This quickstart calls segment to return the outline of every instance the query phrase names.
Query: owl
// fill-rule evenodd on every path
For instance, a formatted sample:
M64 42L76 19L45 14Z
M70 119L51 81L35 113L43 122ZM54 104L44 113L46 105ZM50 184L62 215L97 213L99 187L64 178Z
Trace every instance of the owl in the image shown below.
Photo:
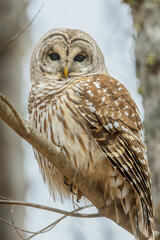
M114 211L117 224L121 217L119 209L128 217L128 221L136 238L137 239L154 240L153 227L153 210L151 194L150 174L146 154L146 150L143 142L142 133L143 128L138 109L134 101L128 91L120 82L109 75L106 68L103 54L94 39L84 32L79 30L69 29L54 29L44 35L34 49L31 61L31 82L32 84L29 99L29 117L31 124L41 132L50 141L56 146L61 147L67 161L70 162L76 173L83 171L94 182L98 185L103 194L106 206L114 205ZM74 181L66 178L57 168L38 152L34 150L35 156L38 162L44 180L48 185L51 192L55 198L58 193L62 200L66 197L70 196L75 192L80 200L82 193L74 185Z

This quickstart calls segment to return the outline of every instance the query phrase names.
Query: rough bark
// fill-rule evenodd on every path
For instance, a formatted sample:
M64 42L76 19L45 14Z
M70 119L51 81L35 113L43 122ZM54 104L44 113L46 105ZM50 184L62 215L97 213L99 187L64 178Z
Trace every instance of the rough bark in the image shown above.
M4 196L12 198L20 199L24 199L25 188L24 181L24 177L23 160L22 162L23 155L21 143L21 139L16 136L10 129L6 128L2 122L0 122L0 196ZM26 46L21 38L10 44L11 45L0 54L0 71L1 75L0 86L0 91L4 93L8 96L10 100L14 102L17 107L21 106L21 66L24 48L26 52L27 47ZM20 22L24 21L24 25L27 20L25 16L25 10L26 4L25 0L4 0L0 0L0 47L17 32L20 28ZM5 224L0 221L0 239L9 240L9 239L16 240L17 238L15 231ZM0 206L0 217L10 221L9 213L10 207ZM23 227L24 211L20 210L16 210L17 215L16 220Z
M152 188L156 217L159 222L159 231L160 229L160 0L124 0L123 2L130 4L134 20L134 24L137 33L135 53L136 59L137 75L140 81L139 93L142 95L145 114L144 126L145 128L145 136L148 152L148 157L151 171L152 179Z

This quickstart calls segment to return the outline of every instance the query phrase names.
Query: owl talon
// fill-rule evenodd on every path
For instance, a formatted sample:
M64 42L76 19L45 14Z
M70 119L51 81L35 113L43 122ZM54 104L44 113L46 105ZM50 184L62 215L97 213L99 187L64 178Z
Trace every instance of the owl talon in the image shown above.
M78 193L76 193L73 191L74 187L75 187L73 183L69 184L67 181L68 179L64 177L64 184L70 187L71 194L72 192L73 194L78 196ZM79 190L78 189L78 191L79 191Z
M79 195L73 191L74 185L75 184L71 183L70 188L71 193L75 194L73 195Z
M77 196L77 201L79 204L81 197L82 199L82 193L78 188L78 193L77 193L73 191L74 187L75 187L73 183L70 184L68 183L66 178L64 178L64 184L70 187L70 189L71 193Z
M74 187L73 182L70 187L70 190L73 194L77 196L77 201L79 204L81 197L82 199L82 195L83 195L81 191L78 189L78 192L76 194L73 190Z
M66 178L64 178L64 184L71 187L71 184L68 183Z
M81 199L83 194L82 193L78 188L77 201L79 203Z

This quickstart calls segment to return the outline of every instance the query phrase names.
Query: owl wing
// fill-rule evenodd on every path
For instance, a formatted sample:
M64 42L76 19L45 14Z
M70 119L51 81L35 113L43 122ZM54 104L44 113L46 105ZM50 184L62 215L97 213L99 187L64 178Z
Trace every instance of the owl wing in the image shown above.
M147 160L145 154L145 147L143 144L141 133L142 128L142 124L138 113L138 109L135 103L126 89L120 82L106 75L94 75L94 76L85 78L75 85L76 87L76 96L79 100L77 106L79 112L86 122L88 126L89 131L110 162L125 179L135 190L138 194L141 200L142 204L146 206L150 217L153 218L150 184L150 177Z

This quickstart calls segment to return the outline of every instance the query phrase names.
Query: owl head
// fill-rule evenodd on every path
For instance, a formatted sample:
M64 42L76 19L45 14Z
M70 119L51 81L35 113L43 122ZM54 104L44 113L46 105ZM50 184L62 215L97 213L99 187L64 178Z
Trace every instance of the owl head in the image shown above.
M73 78L71 77L86 76L92 74L106 74L107 72L105 65L104 57L100 49L94 39L86 33L82 31L78 30L70 29L53 29L44 35L34 49L31 61L31 78L35 80L43 76L52 79Z

